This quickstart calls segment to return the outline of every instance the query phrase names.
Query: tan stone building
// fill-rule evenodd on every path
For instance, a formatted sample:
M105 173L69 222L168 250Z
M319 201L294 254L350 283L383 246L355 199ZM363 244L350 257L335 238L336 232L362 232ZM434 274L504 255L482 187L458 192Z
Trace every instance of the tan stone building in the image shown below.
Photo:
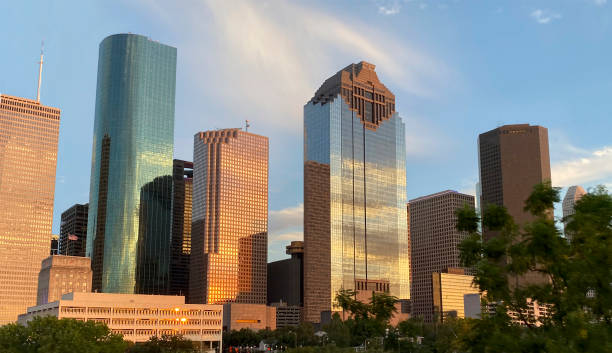
M43 260L38 279L38 284L37 305L46 304L60 299L63 294L74 292L91 292L92 273L90 259L86 257L72 256L53 255Z
M213 304L230 303L266 304L267 274L268 198L268 138L238 129L225 129L197 133L194 137L193 192L193 204L189 290L189 298L191 303L209 303Z
M61 300L28 308L26 313L19 316L19 323L25 324L37 316L55 316L60 319L70 318L82 321L93 321L105 323L115 333L122 334L124 339L135 342L143 342L149 340L153 336L172 335L179 334L192 341L201 343L202 351L212 351L221 346L222 334L223 307L219 305L195 304L185 304L184 296L145 295L97 293L69 293L62 296Z
M223 305L223 331L239 330L243 328L247 328L255 331L265 329L276 330L276 308L271 306L267 306L264 304L250 304L228 303Z
M16 321L19 314L36 303L38 276L42 260L48 257L50 253L58 139L60 120L60 109L43 105L38 101L0 94L0 261L0 325Z

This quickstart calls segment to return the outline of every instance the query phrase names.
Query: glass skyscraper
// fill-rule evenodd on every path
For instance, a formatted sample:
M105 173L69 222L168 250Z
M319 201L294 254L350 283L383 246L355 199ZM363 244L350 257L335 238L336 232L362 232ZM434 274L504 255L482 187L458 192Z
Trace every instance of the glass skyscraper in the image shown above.
M395 96L379 81L373 64L361 62L346 67L324 82L304 108L304 298L305 320L319 323L321 312L339 310L333 303L337 292L342 288L357 290L359 298L369 297L372 291L386 292L401 299L409 299L409 260L406 200L405 127L395 109Z
M176 49L139 35L129 34L117 34L105 38L100 45L93 145L87 241L87 254L92 260L93 278L92 289L104 292L157 294L167 292L169 280L171 217L171 204L176 67Z

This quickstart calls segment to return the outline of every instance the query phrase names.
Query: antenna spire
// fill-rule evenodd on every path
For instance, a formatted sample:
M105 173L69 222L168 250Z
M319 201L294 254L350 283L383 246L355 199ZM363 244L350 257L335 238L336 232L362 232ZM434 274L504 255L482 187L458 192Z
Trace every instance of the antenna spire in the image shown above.
M42 41L41 44L41 52L39 64L39 74L38 81L37 98L37 102L40 102L40 93L42 77L43 59L44 45L44 41Z
M245 131L248 132L248 128L250 127L249 120L245 120Z

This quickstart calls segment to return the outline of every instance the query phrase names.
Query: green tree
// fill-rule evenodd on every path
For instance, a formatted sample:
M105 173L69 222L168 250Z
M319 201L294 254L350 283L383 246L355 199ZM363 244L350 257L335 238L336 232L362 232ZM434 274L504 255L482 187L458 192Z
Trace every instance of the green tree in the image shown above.
M131 346L127 351L127 353L191 353L200 352L196 344L180 335L162 335L161 339L156 336L150 338L149 341Z
M90 321L84 322L71 319L63 319L59 320L55 317L47 316L45 317L38 317L29 322L27 326L22 326L18 324L10 324L0 327L0 352L21 353L58 353L71 352L94 353L121 353L125 351L128 345L121 336L111 333L106 325Z
M526 201L524 209L535 217L533 221L521 226L517 225L503 207L492 205L485 208L482 219L483 227L497 235L485 242L477 230L478 217L474 211L465 208L458 211L458 229L472 233L460 246L463 266L476 268L475 282L486 294L485 300L496 305L493 313L473 322L470 330L459 336L464 350L474 352L505 351L554 352L612 352L612 287L612 198L605 188L599 187L583 197L575 206L576 214L570 218L567 229L572 235L572 242L567 241L556 226L552 215L554 203L560 201L559 190L545 183L535 186L532 194ZM550 304L551 314L537 323L527 312L530 300ZM517 280L529 274L537 274L542 281L521 283ZM508 315L509 310L517 314L522 326L514 325Z

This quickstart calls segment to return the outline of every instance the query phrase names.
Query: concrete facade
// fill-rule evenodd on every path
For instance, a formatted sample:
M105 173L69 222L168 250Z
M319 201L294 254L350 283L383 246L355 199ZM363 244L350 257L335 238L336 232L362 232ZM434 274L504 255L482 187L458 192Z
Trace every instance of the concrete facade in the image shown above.
M186 304L183 296L146 295L96 293L70 293L62 296L61 300L28 308L26 313L19 316L19 323L25 324L37 316L55 316L60 319L70 318L82 321L93 321L105 323L113 333L123 334L125 340L136 342L148 341L152 336L172 335L179 334L194 342L202 342L202 346L214 352L214 348L221 346L222 332L223 307L219 305L195 304Z
M250 304L228 303L223 305L223 331L239 330L243 328L247 328L255 331L265 329L276 330L276 308L262 304Z
M91 292L92 274L90 259L86 257L72 256L53 255L42 261L41 269L39 274L37 296L37 305L44 304L58 300L65 294L73 292Z

